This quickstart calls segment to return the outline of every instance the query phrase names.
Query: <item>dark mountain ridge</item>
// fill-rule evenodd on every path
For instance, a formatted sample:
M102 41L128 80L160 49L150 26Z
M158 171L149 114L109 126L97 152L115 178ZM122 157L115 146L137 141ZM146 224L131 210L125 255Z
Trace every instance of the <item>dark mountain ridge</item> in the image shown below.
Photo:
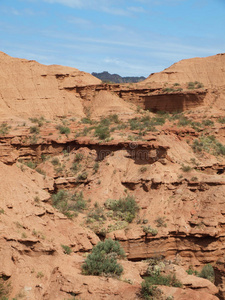
M93 72L92 75L105 82L120 83L136 83L142 81L146 79L144 76L137 77L131 76L133 77L123 77L117 74L110 74L109 72L105 71L100 73Z

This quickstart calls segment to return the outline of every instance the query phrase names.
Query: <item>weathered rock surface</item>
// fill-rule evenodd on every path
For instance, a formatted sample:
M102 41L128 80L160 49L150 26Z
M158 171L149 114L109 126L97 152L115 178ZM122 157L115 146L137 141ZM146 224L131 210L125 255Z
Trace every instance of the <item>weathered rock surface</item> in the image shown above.
M212 61L216 69L223 65L224 55L209 58L204 67L199 66L205 59L198 59L184 76L165 73L149 87L134 86L102 85L91 76L75 69L57 66L43 66L35 62L10 58L1 52L0 57L0 116L2 121L7 120L11 128L6 132L0 127L0 274L12 283L11 298L20 294L29 299L65 299L76 296L82 299L138 299L142 280L148 264L145 259L160 256L177 264L171 267L183 284L183 288L162 287L165 297L172 296L176 299L225 299L225 263L224 259L225 219L225 162L223 146L225 142L224 114L221 110L224 80L224 73L220 70L221 79L211 79L213 72ZM98 241L106 237L110 237L119 241L126 251L128 261L120 261L125 269L120 279L90 276L83 276L81 266L87 254ZM71 220L51 205L51 195L57 193L61 188L71 193L82 192L88 207ZM132 223L114 216L104 203L109 199L117 199L133 195L140 209ZM165 123L148 130L131 129L129 120L136 116L139 123L143 119L148 122L154 117L159 121L164 117L135 108L134 104L152 110L193 110L183 115L170 115ZM173 83L173 79L183 84L194 80L199 69L205 77L205 81L198 78L206 87L198 90L167 92L163 90L165 76L173 76L167 81ZM95 132L98 119L117 113L121 119L110 125L108 139L99 140ZM207 263L213 264L215 272L215 285L204 279L188 275L185 271L191 266L198 271ZM217 153L204 150L193 152L194 140L211 136L211 140L201 140L209 146L216 144L221 152ZM41 124L34 124L28 117L41 116L48 118ZM91 219L90 214L94 210L103 217L98 221ZM69 255L64 254L62 245L68 245L73 252ZM59 126L70 127L69 134L60 133ZM187 125L179 125L179 120L190 121ZM179 62L177 68L181 70L183 62ZM36 126L36 134L30 129ZM79 120L74 120L71 116L77 116ZM62 118L52 120L56 115ZM78 121L85 116L86 120Z
M95 77L87 73L79 71L78 69L68 67L64 67L56 65L45 66L40 64L35 61L29 61L25 59L19 59L11 57L0 51L0 117L16 116L21 118L38 117L42 115L48 118L52 118L56 116L71 115L82 117L84 116L83 107L79 95L70 93L68 89L69 88L79 85L80 86L100 83L101 81Z
M169 83L175 83L184 84L188 82L192 82L197 81L202 83L208 87L217 87L225 85L225 53L221 53L213 56L203 58L199 58L185 59L178 62L174 64L168 68L158 73L151 74L147 79L139 84L146 84L157 83L162 84L166 82Z

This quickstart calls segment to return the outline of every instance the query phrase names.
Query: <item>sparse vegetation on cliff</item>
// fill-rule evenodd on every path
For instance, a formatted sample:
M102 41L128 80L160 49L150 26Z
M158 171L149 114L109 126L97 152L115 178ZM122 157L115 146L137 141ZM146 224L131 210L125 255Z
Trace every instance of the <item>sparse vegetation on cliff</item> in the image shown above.
M119 200L114 200L108 199L105 203L106 208L114 212L112 216L115 218L116 217L120 219L124 220L130 223L131 223L134 218L135 218L136 214L139 210L139 208L133 196L132 196L129 195L124 198L120 198Z
M81 211L86 209L87 203L87 202L83 197L83 192L71 194L69 192L62 190L61 190L52 196L52 202L53 206L57 208L57 209L68 217L72 217L77 215L77 213Z

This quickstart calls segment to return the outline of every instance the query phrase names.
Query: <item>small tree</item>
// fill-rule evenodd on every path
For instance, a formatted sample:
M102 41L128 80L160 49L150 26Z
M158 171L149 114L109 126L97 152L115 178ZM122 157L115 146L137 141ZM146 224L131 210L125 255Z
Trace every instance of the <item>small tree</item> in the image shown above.
M211 264L208 264L204 266L203 267L200 273L199 272L199 277L200 277L210 280L212 282L214 282L215 278L215 275L214 270Z
M91 253L90 253L82 266L82 270L83 274L88 275L94 275L98 276L108 274L112 275L116 275L120 276L123 271L123 267L119 264L117 263L117 259L118 257L122 258L125 257L125 253L123 249L121 247L118 241L114 241L110 239L108 239L103 242L99 242L96 246L94 246Z

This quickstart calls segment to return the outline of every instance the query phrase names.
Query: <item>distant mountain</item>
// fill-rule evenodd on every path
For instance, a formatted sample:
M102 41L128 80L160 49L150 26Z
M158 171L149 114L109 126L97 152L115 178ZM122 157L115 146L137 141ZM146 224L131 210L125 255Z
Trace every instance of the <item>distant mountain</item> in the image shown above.
M145 80L146 78L142 76L140 77L121 77L120 75L116 74L111 74L106 71L99 73L92 72L94 73L91 74L104 82L121 83L136 83Z

